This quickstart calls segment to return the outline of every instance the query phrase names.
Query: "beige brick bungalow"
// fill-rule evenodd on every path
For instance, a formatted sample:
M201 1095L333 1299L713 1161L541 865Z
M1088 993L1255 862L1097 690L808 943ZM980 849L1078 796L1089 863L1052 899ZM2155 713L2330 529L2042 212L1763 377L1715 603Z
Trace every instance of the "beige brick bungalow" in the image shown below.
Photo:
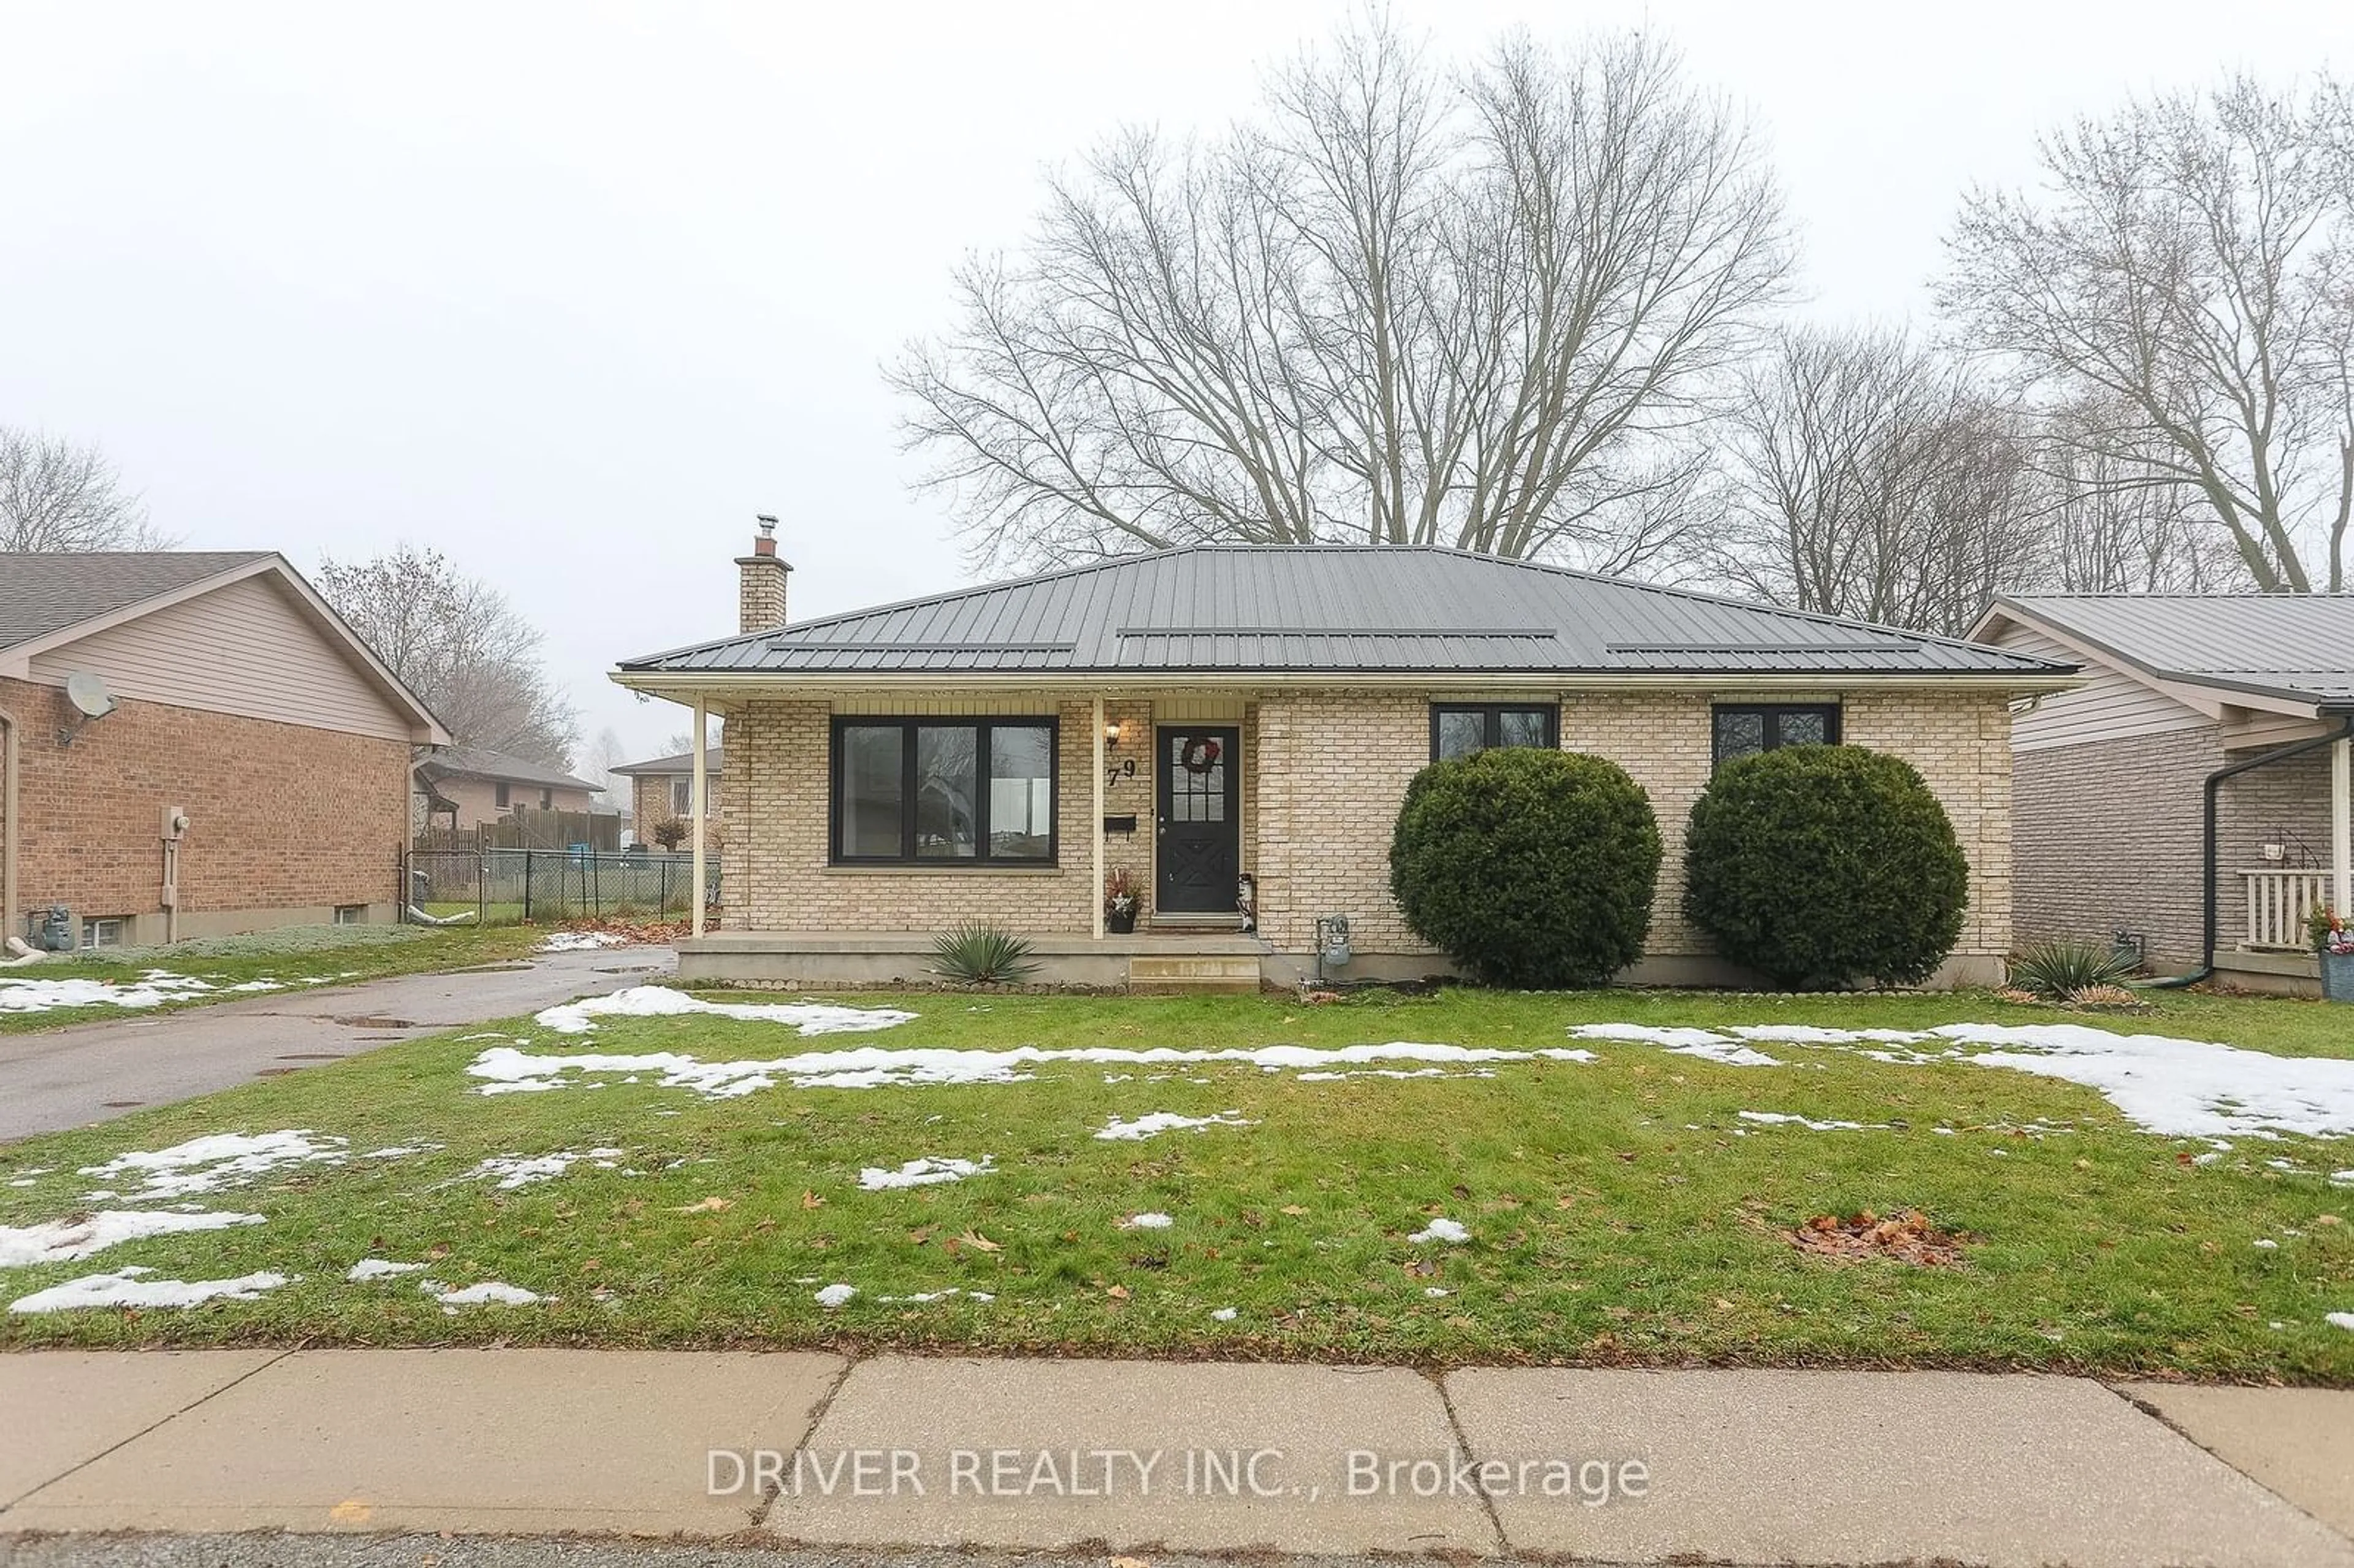
M2014 703L2071 683L2070 665L2036 656L1450 549L1411 547L1197 547L1158 552L787 626L783 566L767 537L742 561L740 635L621 663L620 684L726 721L726 773L684 792L692 815L726 811L719 926L684 945L683 975L783 983L920 979L932 936L964 920L990 920L1032 939L1050 978L1108 984L1288 981L1315 972L1321 917L1348 919L1352 978L1429 975L1447 966L1408 931L1387 891L1389 835L1408 781L1435 758L1498 744L1556 746L1616 759L1649 791L1669 848L1639 983L1737 980L1680 916L1682 826L1718 759L1774 745L1848 741L1912 760L1941 798L1971 859L1971 912L1946 980L1993 979L2010 943L2010 711ZM1145 895L1135 933L1107 931L1101 888L1110 871L1127 870ZM1255 887L1256 931L1236 907L1242 878Z

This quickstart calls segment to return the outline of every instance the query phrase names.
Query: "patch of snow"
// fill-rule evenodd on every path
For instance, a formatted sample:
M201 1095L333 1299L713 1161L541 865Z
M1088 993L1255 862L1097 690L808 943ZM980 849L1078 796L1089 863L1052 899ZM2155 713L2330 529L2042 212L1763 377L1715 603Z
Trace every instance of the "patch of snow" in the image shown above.
M1739 1118L1751 1122L1771 1125L1797 1125L1811 1130L1842 1130L1885 1129L1888 1124L1866 1124L1845 1120L1818 1121L1800 1115L1747 1110L1737 1112Z
M428 1266L420 1263L405 1263L378 1258L367 1258L355 1264L345 1276L347 1280L357 1283L422 1271Z
M587 1160L599 1169L614 1169L622 1152L620 1149L599 1148L582 1152L567 1150L534 1157L515 1155L485 1158L466 1173L437 1185L444 1187L496 1176L495 1190L510 1191L562 1175L571 1165Z
M1166 1213L1146 1212L1133 1214L1120 1222L1120 1229L1158 1229L1168 1228L1173 1225L1173 1218Z
M725 1003L706 1001L676 989L642 985L552 1008L535 1014L535 1022L561 1033L592 1033L595 1018L602 1016L647 1017L705 1014L745 1021L774 1022L796 1028L802 1036L883 1030L913 1021L917 1014L888 1009L858 1009L822 1003Z
M628 939L613 932L593 931L560 931L550 934L540 945L538 950L544 953L557 953L600 949L625 946Z
M101 1165L80 1168L80 1175L114 1178L135 1174L145 1182L139 1190L122 1194L110 1189L105 1195L141 1200L179 1198L246 1185L292 1164L340 1163L345 1159L344 1138L316 1137L305 1129L286 1129L258 1135L215 1133L159 1150L128 1152Z
M1598 1023L1575 1026L1569 1033L1575 1038L1656 1044L1672 1053L1694 1056L1729 1065L1750 1066L1783 1065L1779 1059L1747 1047L1728 1037L1705 1029L1681 1027L1660 1027L1625 1023Z
M831 1310L843 1306L857 1294L856 1288L845 1283L834 1283L825 1287L815 1293L815 1299L822 1307Z
M1191 1118L1170 1112L1155 1112L1126 1122L1116 1117L1109 1118L1105 1128L1093 1135L1097 1140L1144 1140L1165 1131L1212 1127L1246 1127L1257 1124L1239 1118L1239 1112L1231 1110L1209 1117Z
M260 1214L102 1210L84 1219L54 1221L18 1228L0 1226L0 1268L78 1260L123 1242L150 1236L208 1231L264 1223Z
M2354 1332L2354 1312L2331 1312L2325 1315L2325 1321L2332 1325Z
M1436 1287L1426 1287L1424 1292L1426 1298L1439 1298L1448 1297L1451 1293L1447 1289Z
M863 1168L858 1183L863 1190L875 1191L906 1188L958 1181L975 1175L989 1173L994 1169L992 1156L985 1156L978 1162L958 1159L924 1157L907 1161L896 1171L880 1168Z
M2327 1179L2332 1184L2342 1185L2354 1185L2354 1168L2332 1172Z
M1469 1242L1471 1234L1463 1224L1449 1218L1438 1217L1432 1219L1425 1229L1412 1234L1407 1238L1410 1243L1439 1242L1450 1245L1458 1245Z
M2354 1059L2280 1056L2225 1044L2145 1033L2125 1034L2077 1023L2002 1024L1963 1022L1921 1031L1848 1030L1802 1025L1745 1025L1714 1031L1616 1023L1585 1024L1569 1031L1575 1037L1649 1043L1738 1065L1781 1065L1759 1053L1743 1056L1744 1039L1776 1040L1840 1048L1936 1045L1935 1050L1860 1050L1867 1057L1899 1065L1949 1059L2059 1079L2095 1089L2143 1130L2162 1136L2207 1139L2296 1134L2317 1138L2354 1137Z
M895 1086L996 1084L1029 1081L1036 1065L1067 1062L1089 1065L1240 1064L1269 1073L1358 1065L1394 1060L1443 1063L1591 1062L1595 1054L1573 1047L1509 1050L1401 1042L1327 1049L1293 1045L1220 1049L1022 1046L1001 1051L874 1047L813 1052L773 1059L708 1062L676 1053L530 1055L506 1045L485 1049L465 1071L484 1081L482 1095L541 1091L572 1086L572 1074L642 1074L657 1075L662 1086L691 1089L709 1098L734 1097L768 1088L781 1079L798 1087L854 1089ZM684 993L645 987L652 994L675 997Z
M289 1282L289 1277L270 1272L258 1272L230 1278L193 1281L147 1278L154 1270L134 1266L112 1273L81 1277L16 1299L9 1309L24 1314L106 1307L176 1308L194 1306L211 1299L251 1300Z
M207 992L215 988L201 979L153 969L134 983L87 979L0 979L0 1013L30 1014L60 1009L105 1005L126 1009L148 1009Z
M2254 1248L2271 1250L2277 1248L2278 1245L2277 1241L2268 1238L2255 1240L2252 1245Z
M1233 1321L1238 1317L1237 1308L1229 1307L1213 1310L1210 1315L1215 1321Z
M453 1290L431 1281L421 1281L419 1288L439 1300L446 1315L456 1315L463 1307L478 1305L532 1305L551 1299L528 1290L496 1281L487 1281Z

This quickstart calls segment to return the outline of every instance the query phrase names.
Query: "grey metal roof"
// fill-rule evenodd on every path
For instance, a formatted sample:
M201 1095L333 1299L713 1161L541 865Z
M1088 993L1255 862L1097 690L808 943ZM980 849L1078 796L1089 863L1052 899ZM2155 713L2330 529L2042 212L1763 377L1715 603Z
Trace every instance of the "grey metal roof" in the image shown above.
M418 764L418 771L432 779L463 775L542 786L598 791L599 786L557 768L481 747L451 747L437 751Z
M2134 595L2024 594L1999 597L1989 614L2013 609L2152 675L2317 703L2354 701L2354 594Z
M683 753L614 767L609 770L617 775L686 775L692 772L692 753ZM717 745L706 747L706 772L716 774L722 768L724 747Z
M1756 673L1806 675L2059 674L2072 668L1984 646L1576 571L1433 546L1198 546L1122 557L1026 579L967 589L621 662L622 673L716 672L796 675L892 672L996 673L1177 671L1300 673Z
M268 556L270 552L0 552L0 650L16 646L115 612Z

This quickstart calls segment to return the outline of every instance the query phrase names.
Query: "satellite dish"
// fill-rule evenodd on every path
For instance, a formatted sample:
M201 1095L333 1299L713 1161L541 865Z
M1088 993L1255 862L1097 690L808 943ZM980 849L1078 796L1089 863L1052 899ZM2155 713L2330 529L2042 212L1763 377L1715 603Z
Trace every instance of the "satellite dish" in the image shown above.
M73 671L67 677L65 688L68 700L83 718L94 720L108 715L117 705L103 679L93 671Z

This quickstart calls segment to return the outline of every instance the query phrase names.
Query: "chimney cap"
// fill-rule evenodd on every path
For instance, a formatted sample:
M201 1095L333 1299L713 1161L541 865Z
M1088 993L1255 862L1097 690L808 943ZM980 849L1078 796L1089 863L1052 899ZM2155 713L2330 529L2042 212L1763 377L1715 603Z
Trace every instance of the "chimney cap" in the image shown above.
M779 520L775 514L760 514L755 516L759 528L752 547L756 556L773 556L776 552L775 534Z

